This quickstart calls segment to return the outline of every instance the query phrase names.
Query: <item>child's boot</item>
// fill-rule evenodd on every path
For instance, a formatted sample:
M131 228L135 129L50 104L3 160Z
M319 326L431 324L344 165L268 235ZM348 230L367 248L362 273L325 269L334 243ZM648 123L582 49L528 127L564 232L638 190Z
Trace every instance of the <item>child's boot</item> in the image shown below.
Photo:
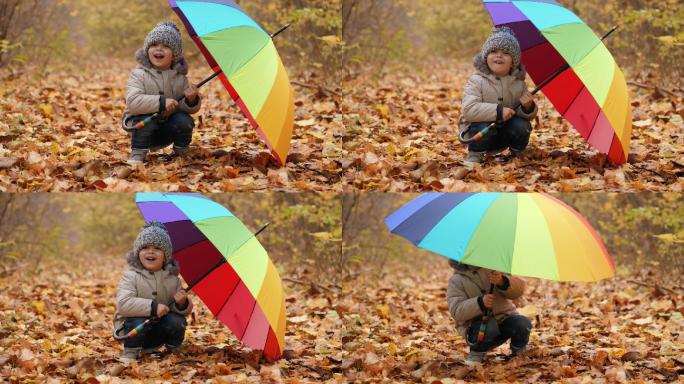
M511 346L511 356L515 357L518 356L523 356L529 355L527 354L535 348L528 345L525 345L525 346L518 348L514 346Z
M146 149L131 149L131 154L127 163L131 165L135 165L143 163L146 157L148 150Z
M176 355L181 353L182 345L174 346L176 345L169 344L165 344L166 352L172 354Z
M123 363L127 363L132 361L136 361L139 357L142 350L142 348L140 347L124 347L123 353L122 354L119 358L118 360Z
M524 160L526 155L526 150L519 150L512 148L510 150L512 155L516 158Z
M486 352L481 352L473 351L471 350L468 355L466 359L466 364L482 363L484 359Z
M190 146L184 147L179 147L175 145L173 147L173 151L175 155L180 156L182 156L188 153L190 148L188 147Z
M467 157L464 162L464 166L468 168L473 168L475 164L481 164L484 158L485 152L481 152L469 151Z

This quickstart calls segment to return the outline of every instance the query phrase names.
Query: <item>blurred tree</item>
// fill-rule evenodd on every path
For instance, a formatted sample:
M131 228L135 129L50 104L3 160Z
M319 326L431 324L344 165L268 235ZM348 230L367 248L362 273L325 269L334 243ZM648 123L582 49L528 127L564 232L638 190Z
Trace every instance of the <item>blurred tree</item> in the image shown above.
M0 194L0 264L9 268L28 263L36 268L44 261L54 261L59 260L69 262L91 255L105 255L122 258L132 245L143 223L133 194L106 194L34 193L30 194ZM341 202L338 194L299 193L237 193L211 195L210 198L227 207L254 232L269 221L272 225L258 237L273 260L282 264L295 266L306 265L320 273L334 274L345 263L341 258Z
M34 63L37 58L63 58L78 56L80 60L114 57L132 57L136 49L140 47L148 31L159 22L171 19L181 26L181 22L168 5L167 0L131 0L124 2L117 2L94 0L2 0L0 4L0 64L15 60ZM238 3L268 32L273 32L285 24L292 23L290 29L275 40L287 66L302 69L313 69L327 73L334 73L340 64L341 33L340 0L277 0L245 0ZM199 57L200 53L182 28L186 53L191 57Z
M491 20L480 0L458 1L440 0L391 1L387 0L342 0L342 36L347 48L348 63L373 64L381 68L390 60L400 61L423 66L430 61L424 58L434 56L469 60L480 48L492 26ZM575 11L599 36L616 24L622 27L605 42L620 65L637 70L648 68L660 70L664 74L675 73L682 74L684 69L679 65L684 59L684 2L677 0L623 0L612 2L592 0L558 0L561 4Z
M30 60L45 68L52 59L66 58L69 50L73 48L73 42L69 40L69 28L73 27L74 21L69 4L61 0L1 0L0 5L0 66L13 62L24 63Z

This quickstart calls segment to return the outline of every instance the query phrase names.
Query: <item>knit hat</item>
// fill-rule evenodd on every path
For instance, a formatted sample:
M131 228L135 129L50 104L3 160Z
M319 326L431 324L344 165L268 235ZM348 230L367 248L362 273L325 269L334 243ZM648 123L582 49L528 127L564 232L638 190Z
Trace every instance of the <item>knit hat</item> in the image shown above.
M145 224L139 233L133 245L133 254L137 259L141 249L151 245L163 251L164 253L164 261L163 265L165 265L170 261L172 254L172 243L169 235L163 224L156 222L150 222Z
M143 47L136 52L136 60L142 65L149 68L152 66L148 57L148 51L151 45L162 44L170 48L173 54L173 64L179 63L183 58L183 54L181 32L174 22L166 21L158 24L149 32L144 41Z
M513 61L512 68L517 68L520 66L521 56L521 50L520 45L513 31L508 27L503 27L495 28L483 45L480 53L475 56L474 63L476 68L486 73L490 72L487 66L487 56L492 52L500 49L507 53L511 56ZM484 68L481 67L484 63Z

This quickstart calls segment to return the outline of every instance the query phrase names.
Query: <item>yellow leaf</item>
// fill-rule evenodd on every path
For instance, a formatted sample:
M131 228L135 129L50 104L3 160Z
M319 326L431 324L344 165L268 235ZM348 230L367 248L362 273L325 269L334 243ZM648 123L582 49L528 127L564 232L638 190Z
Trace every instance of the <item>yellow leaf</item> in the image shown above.
M340 241L341 239L335 237L332 233L328 232L318 232L314 233L310 233L310 235L320 240L327 241Z
M52 105L48 104L41 104L36 107L41 111L42 111L46 118L52 118L53 110Z
M339 36L335 35L328 35L320 37L319 38L319 39L330 45L340 45L343 43Z
M387 351L389 355L395 355L397 352L397 348L396 344L392 343L390 343L387 348Z
M306 315L301 315L303 316L293 317L288 319L289 322L292 323L296 324L301 323L308 321L308 316Z
M667 234L652 235L655 237L663 241L670 243L684 243L684 239L679 239L677 234L669 233L665 233Z
M533 305L527 305L522 308L518 309L518 312L527 317L531 317L536 316L538 312L536 307Z
M389 318L389 313L390 309L388 305L377 305L376 308L377 310L383 318Z
M640 325L644 325L649 324L653 322L653 320L651 316L648 317L639 319L633 321L634 324Z
M301 127L305 127L312 126L316 124L316 119L314 118L313 118L306 120L302 120L296 121L296 125Z
M389 106L387 105L381 104L383 105L376 105L374 108L380 115L382 118L389 119L389 112L390 114Z
M32 301L30 304L31 308L32 308L39 314L43 315L45 311L45 303L41 301Z

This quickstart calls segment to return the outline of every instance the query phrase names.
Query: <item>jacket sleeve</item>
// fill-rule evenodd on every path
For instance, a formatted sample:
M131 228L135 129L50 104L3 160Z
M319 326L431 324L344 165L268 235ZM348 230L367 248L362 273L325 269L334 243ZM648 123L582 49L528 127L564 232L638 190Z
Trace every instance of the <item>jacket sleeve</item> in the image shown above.
M123 317L149 317L151 314L152 300L138 297L136 296L137 292L135 285L135 272L131 271L125 271L122 275L117 291L117 312Z
M202 101L199 93L195 101L197 103L192 106L189 105L187 99L183 98L183 99L179 105L180 110L189 114L195 114L200 110ZM183 76L183 90L188 89L189 83L186 76Z
M523 279L516 277L507 275L506 277L509 282L509 287L505 290L501 290L497 288L497 290L507 298L512 300L520 297L523 295L525 287L525 282Z
M160 111L160 95L149 95L144 93L144 72L139 69L135 69L131 74L128 81L127 86L126 102L128 110L132 116L133 115L152 114Z
M187 306L183 309L182 310L178 308L177 304L175 301L171 304L170 309L173 312L177 313L181 315L186 316L191 313L193 306L193 304L189 297L187 299ZM175 292L176 292L180 291L181 287L182 287L180 282L181 281L177 279L177 284Z
M453 319L458 323L463 323L479 316L483 315L477 300L477 297L468 298L466 292L459 285L456 278L453 275L449 282L447 293L447 299L450 313Z
M464 95L462 103L462 113L467 122L495 122L497 115L497 104L484 102L482 99L482 78L478 76L471 76L467 83L464 91Z
M533 102L533 109L530 113L526 113L524 110L522 105L519 106L516 110L516 115L520 117L524 118L528 120L532 120L537 115L538 109L537 104ZM524 92L525 93L529 94L529 92L525 87Z

